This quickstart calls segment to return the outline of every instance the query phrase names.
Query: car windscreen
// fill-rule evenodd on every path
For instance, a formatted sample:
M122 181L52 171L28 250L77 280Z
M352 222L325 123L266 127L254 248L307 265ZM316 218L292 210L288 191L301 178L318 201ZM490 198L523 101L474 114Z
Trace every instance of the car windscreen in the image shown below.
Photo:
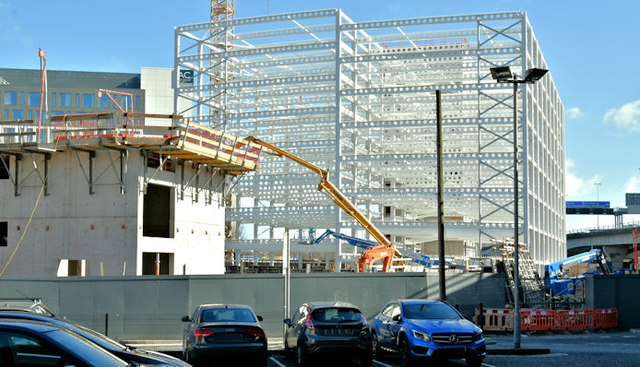
M106 336L95 331L82 326L81 325L73 324L74 325L67 327L72 331L89 340L110 351L121 351L127 348L125 346Z
M363 317L360 311L356 309L350 308L331 307L329 308L320 308L313 311L312 314L313 319L320 322L336 322L363 321Z
M449 320L461 319L461 317L453 308L448 305L440 303L432 303L434 304L426 303L421 304L417 303L415 304L403 304L404 317L408 319L426 319Z
M230 322L253 323L257 322L255 316L251 310L244 308L213 308L209 309L204 309L201 314L200 322Z
M83 338L74 335L69 331L62 329L47 332L49 337L57 341L57 344L66 348L69 352L73 351L73 354L79 357L91 365L96 366L112 366L123 367L127 366L127 363L119 359L111 354L96 346L89 341Z

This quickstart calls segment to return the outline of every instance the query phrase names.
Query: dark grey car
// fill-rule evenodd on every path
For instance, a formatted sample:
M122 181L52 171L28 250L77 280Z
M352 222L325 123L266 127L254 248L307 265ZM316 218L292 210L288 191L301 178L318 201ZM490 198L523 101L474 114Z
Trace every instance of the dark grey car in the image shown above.
M265 366L267 362L267 339L264 331L260 324L262 317L256 315L249 306L241 305L207 304L198 306L191 317L185 315L181 320L188 323L183 335L183 355L185 360L195 366L211 364L218 359L232 357L251 361L251 366Z
M285 319L284 323L288 326L285 336L285 351L290 355L295 355L298 366L306 366L313 356L347 358L358 358L362 367L368 367L372 365L372 341L369 326L365 318L357 307L349 303L343 302L315 302L302 304L291 319Z
M96 366L107 367L129 367L133 366L111 354L95 344L64 328L50 323L30 320L4 319L0 318L0 366L7 367L30 366L61 366L92 367Z
M19 302L0 300L0 317L8 319L33 320L48 323L62 327L90 341L103 348L114 355L128 362L132 362L139 365L148 366L154 365L164 367L190 367L189 364L174 357L161 353L136 348L119 343L102 334L79 325L67 320L58 318L51 313L39 300Z

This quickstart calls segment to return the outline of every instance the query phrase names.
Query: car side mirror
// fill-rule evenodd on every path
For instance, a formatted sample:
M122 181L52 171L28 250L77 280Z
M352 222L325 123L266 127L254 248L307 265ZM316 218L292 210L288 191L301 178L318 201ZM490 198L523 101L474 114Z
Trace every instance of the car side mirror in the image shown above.
M258 321L262 322L263 321L263 317L259 315L257 317Z
M181 320L183 322L190 322L191 320L189 316L183 316Z
M283 322L289 327L293 326L292 325L292 323L291 319L287 318L288 319L284 319Z
M396 322L400 322L402 320L402 316L400 315L394 315L392 318L392 320Z

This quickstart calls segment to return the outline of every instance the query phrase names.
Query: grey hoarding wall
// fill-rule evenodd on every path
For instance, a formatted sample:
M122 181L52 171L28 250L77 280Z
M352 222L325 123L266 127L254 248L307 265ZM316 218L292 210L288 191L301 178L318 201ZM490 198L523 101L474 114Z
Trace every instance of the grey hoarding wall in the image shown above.
M640 328L640 275L626 274L628 275L586 275L586 309L617 308L619 316L619 328L627 329L632 328Z
M204 303L230 303L247 304L265 318L263 324L269 336L280 337L284 312L283 276L275 274L252 274L247 275L127 277L56 278L52 279L4 278L0 279L0 298L32 297L39 298L55 313L120 340L175 340L181 338L183 326L179 319L184 315L191 314L197 305ZM375 273L371 274L349 273L320 273L316 274L293 274L291 281L291 298L292 314L302 302L326 300L337 300L350 302L360 307L367 317L373 317L388 300L403 298L422 298L437 299L439 292L437 273ZM447 296L450 303L459 305L462 311L470 317L474 308L481 303L486 307L505 307L503 275L475 273L447 274Z

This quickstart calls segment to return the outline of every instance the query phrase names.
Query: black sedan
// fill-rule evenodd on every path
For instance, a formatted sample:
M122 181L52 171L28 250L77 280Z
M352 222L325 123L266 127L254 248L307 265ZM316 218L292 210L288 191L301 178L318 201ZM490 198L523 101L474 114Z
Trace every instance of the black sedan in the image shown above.
M0 319L0 366L6 367L29 366L64 366L87 367L99 366L104 367L130 367L131 365L104 350L98 346L64 328L48 323L27 320L7 319Z
M296 359L298 366L306 366L313 356L348 358L357 357L360 361L361 366L368 367L372 365L372 341L369 326L365 318L357 307L349 303L343 302L317 302L302 304L291 319L285 319L284 323L288 326L285 336L285 352L291 355L295 352Z
M4 309L0 308L0 318L10 319L31 320L49 323L66 329L94 343L120 358L128 362L133 362L139 365L146 366L171 367L191 367L188 363L165 354L135 348L121 344L111 339L104 335L66 320L60 319L50 314L35 313L31 311Z
M185 315L181 320L188 323L183 336L183 355L184 359L195 366L199 366L208 364L216 359L232 357L243 359L250 359L253 366L265 366L267 362L267 339L264 331L259 322L262 321L262 316L257 316L249 306L242 305L207 304L198 306L191 317Z

